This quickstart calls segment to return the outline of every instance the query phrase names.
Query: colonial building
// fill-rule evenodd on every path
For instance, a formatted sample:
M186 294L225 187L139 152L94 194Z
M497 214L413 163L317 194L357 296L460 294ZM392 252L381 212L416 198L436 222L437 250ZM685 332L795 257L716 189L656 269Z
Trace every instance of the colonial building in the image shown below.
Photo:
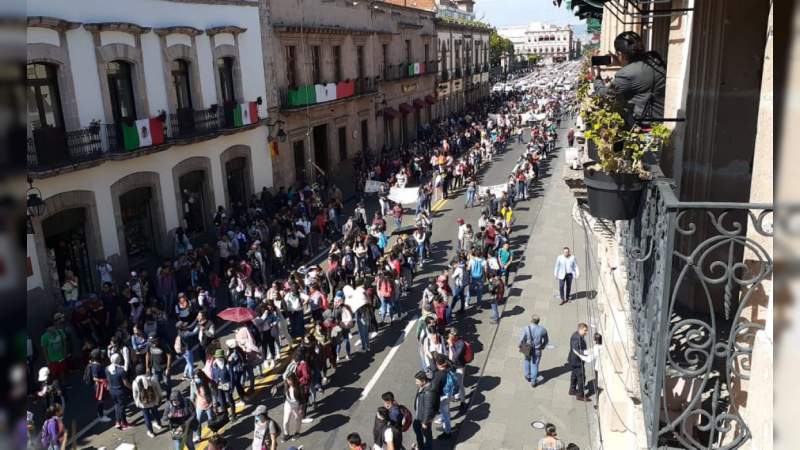
M402 4L435 13L435 29L438 41L437 56L438 66L436 92L437 101L433 113L435 117L445 117L453 113L462 111L466 104L480 100L489 95L489 36L492 30L489 26L475 20L474 0L387 0L393 3Z
M543 64L550 64L564 61L576 57L579 52L579 45L574 39L572 28L568 25L561 27L554 25L537 22L532 22L528 25L500 28L497 33L510 40L513 44L515 57L521 59L530 56L538 56Z
M211 230L213 213L217 206L246 201L250 195L273 185L264 100L266 93L257 3L213 4L206 2L158 1L158 8L143 8L136 2L108 0L100 11L95 1L83 0L64 2L33 0L28 3L27 41L28 131L27 162L30 176L46 202L45 215L32 219L32 229L27 236L29 267L27 282L29 311L41 311L28 317L33 322L60 306L60 287L69 272L78 276L81 295L99 290L98 262L107 261L113 265L115 279L123 281L127 271L174 254L174 231L180 227L197 237Z
M267 83L272 89L269 98L270 117L280 121L281 137L277 143L278 153L272 162L276 187L318 180L323 175L335 180L350 180L352 164L348 161L357 153L396 148L413 140L419 128L430 121L434 101L436 36L433 29L433 13L383 2L349 2L317 0L303 0L298 4L279 1L261 2Z
M773 395L773 305L781 307L774 290L773 139L773 11L771 2L731 2L674 0L657 5L613 0L601 4L574 0L569 4L581 17L601 17L600 54L613 51L613 41L622 31L635 31L643 37L646 50L658 53L666 63L665 124L673 130L652 180L646 184L639 215L631 220L614 222L594 218L583 212L580 221L597 242L584 264L598 275L597 296L588 306L594 329L603 334L604 350L595 365L599 372L598 431L605 448L773 449L773 419L773 403L792 403ZM603 76L612 78L618 67L605 67Z

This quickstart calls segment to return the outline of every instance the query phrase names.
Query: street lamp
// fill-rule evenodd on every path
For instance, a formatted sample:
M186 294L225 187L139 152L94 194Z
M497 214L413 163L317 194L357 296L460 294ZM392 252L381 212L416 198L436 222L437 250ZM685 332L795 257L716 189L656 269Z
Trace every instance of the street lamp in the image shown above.
M286 141L287 137L287 133L284 130L280 125L284 124L285 122L281 120L277 120L270 124L268 121L267 125L269 128L269 138L271 141L272 137L272 132L273 128L277 126L278 128L277 132L274 137L278 140L277 141L282 143Z
M30 187L26 192L27 201L26 202L26 225L28 234L34 234L34 229L32 219L34 217L42 217L45 213L46 205L42 197L41 191L37 188L33 186L33 179L28 176L27 181Z

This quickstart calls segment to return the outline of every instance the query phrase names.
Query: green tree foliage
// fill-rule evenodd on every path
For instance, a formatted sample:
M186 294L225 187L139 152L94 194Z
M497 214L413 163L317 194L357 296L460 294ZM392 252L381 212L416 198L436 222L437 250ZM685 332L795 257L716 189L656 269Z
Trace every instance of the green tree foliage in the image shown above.
M496 30L493 30L489 37L490 53L490 61L493 66L499 65L503 53L508 53L509 55L513 55L514 51L513 45L511 41L499 35Z

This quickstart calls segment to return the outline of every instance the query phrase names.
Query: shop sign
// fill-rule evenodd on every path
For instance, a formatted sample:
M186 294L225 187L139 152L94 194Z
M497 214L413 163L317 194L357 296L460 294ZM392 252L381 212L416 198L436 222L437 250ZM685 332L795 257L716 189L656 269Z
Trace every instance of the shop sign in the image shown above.
M439 96L444 96L449 95L450 91L450 86L449 82L442 82L444 83L439 83L437 87L437 92Z

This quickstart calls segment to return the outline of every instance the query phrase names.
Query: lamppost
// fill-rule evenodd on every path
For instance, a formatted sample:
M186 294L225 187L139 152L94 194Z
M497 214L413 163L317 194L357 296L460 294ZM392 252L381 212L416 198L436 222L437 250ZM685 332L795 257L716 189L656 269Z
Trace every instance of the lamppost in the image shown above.
M33 179L29 176L27 180L29 187L26 193L26 228L27 234L35 234L32 218L35 217L42 217L44 214L46 209L46 205L42 197L41 191L37 188L33 186Z

